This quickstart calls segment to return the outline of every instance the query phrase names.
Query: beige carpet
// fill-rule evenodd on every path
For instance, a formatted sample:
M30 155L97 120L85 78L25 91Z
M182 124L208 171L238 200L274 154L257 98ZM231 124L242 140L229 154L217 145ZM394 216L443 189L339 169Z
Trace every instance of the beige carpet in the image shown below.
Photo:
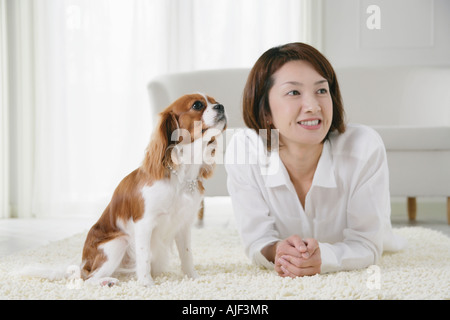
M156 278L154 287L148 289L138 286L133 275L118 276L121 282L112 288L87 285L80 280L68 279L52 281L43 279L19 276L14 273L26 266L38 263L46 265L63 265L79 261L85 234L80 234L64 240L52 243L46 246L12 255L0 259L0 299L7 299L450 299L450 238L436 231L419 227L395 228L395 232L407 238L409 245L407 249L398 253L384 254L378 265L361 270L328 274L294 279L278 277L275 272L261 269L250 264L244 253L237 233L233 226L223 227L216 226L193 230L193 248L196 267L200 277L195 280L184 278L181 272L178 259L174 254L171 271Z

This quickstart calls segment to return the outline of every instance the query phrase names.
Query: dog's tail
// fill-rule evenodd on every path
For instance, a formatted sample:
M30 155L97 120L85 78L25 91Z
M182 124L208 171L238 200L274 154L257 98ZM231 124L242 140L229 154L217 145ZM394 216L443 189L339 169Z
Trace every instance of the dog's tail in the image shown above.
M38 278L42 278L54 281L55 280L59 280L67 278L74 279L81 279L81 273L80 266L76 265L70 264L51 266L40 264L32 264L24 267L20 270L13 272L12 275L24 277Z

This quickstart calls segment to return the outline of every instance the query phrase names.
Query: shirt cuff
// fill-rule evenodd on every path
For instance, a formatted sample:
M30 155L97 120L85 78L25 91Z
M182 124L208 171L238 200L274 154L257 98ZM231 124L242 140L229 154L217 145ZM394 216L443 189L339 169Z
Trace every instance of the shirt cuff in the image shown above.
M262 249L268 245L272 244L280 240L278 239L272 239L269 241L267 241L262 244L257 246L252 256L253 263L257 265L262 266L270 270L274 270L274 263L266 259L266 258L261 252Z
M339 265L335 254L332 248L331 249L331 244L325 243L320 243L319 241L319 245L321 256L321 274L336 271L339 269Z

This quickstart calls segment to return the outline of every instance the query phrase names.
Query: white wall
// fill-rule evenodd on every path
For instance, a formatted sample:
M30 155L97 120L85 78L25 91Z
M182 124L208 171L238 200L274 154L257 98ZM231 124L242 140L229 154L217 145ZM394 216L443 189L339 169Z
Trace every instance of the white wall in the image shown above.
M323 13L322 18L322 43L321 50L336 69L348 67L376 67L385 66L390 67L417 66L450 67L450 0L322 0ZM429 213L437 210L434 202L438 201L440 208L438 213L445 217L445 198L427 198L419 200L419 204L425 200L426 206L418 209L420 217L421 211ZM366 19L370 19L373 13L366 12L370 5L377 5L380 9L380 29L368 29ZM393 198L394 205L392 213L404 217L406 209L406 198ZM344 103L347 97L343 91ZM350 91L357 94L357 90Z
M450 1L446 0L323 0L323 34L322 51L329 59L335 68L354 66L403 66L407 65L450 66ZM372 18L374 13L366 13L367 8L371 5L377 5L380 9L380 29L368 29L367 20Z

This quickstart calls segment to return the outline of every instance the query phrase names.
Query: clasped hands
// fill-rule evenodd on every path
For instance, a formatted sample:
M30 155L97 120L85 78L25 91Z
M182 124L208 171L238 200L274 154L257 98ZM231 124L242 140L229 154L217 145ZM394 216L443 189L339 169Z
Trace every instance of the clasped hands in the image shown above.
M321 267L321 257L319 245L316 239L309 238L303 239L297 235L293 235L286 239L278 242L274 244L272 250L274 250L273 261L275 265L275 271L282 277L293 277L314 275L320 273Z

